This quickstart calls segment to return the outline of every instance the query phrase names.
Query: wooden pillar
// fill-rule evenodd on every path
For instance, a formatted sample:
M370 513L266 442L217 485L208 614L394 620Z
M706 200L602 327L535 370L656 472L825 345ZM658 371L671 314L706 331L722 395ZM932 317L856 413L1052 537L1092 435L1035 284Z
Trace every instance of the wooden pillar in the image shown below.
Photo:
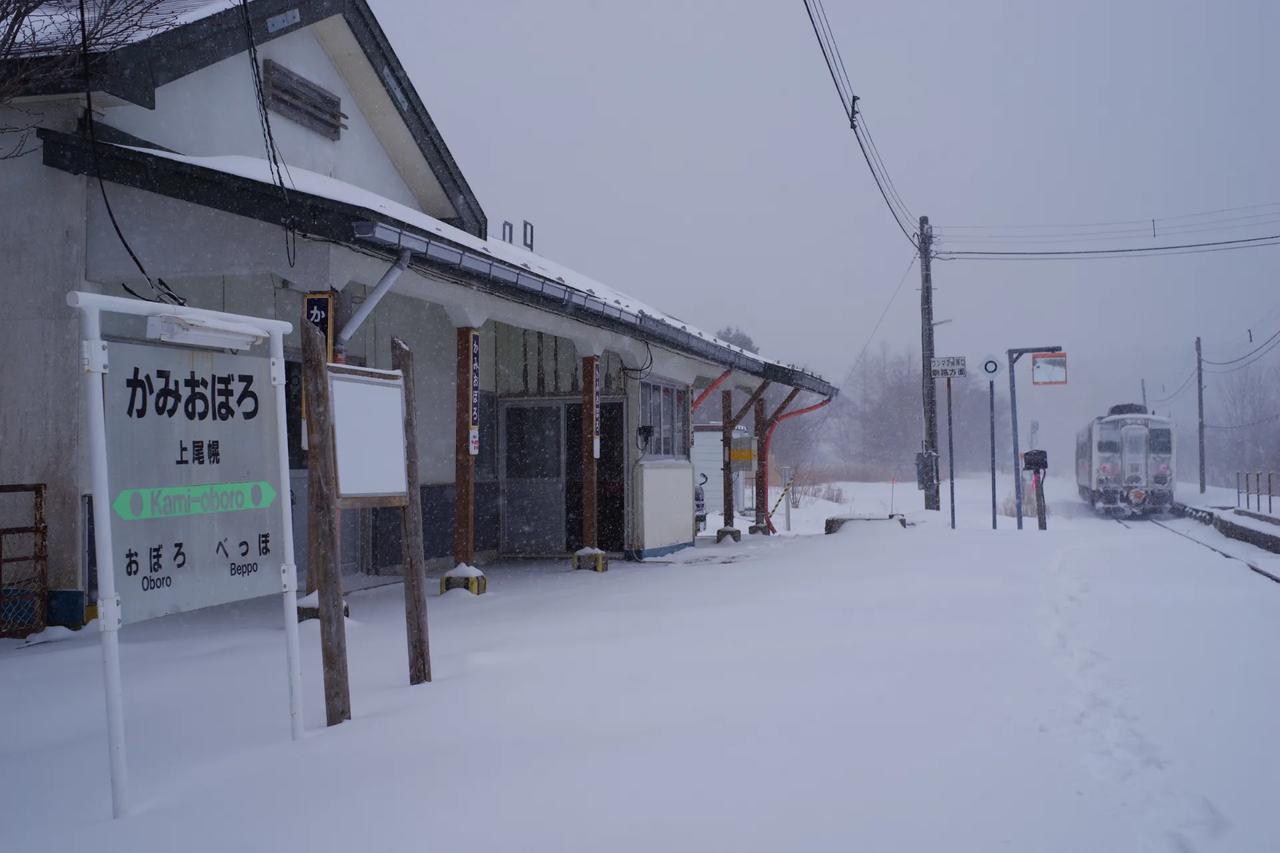
M421 501L416 438L416 396L412 352L401 338L392 338L392 365L403 374L405 409L404 423L408 503L401 509L402 525L402 562L410 683L417 684L431 681L431 672L427 617L425 563Z
M327 725L333 726L351 718L351 712L341 575L335 523L337 499L336 465L332 445L330 398L324 344L320 331L308 323L301 326L304 349L304 382L308 398L308 439L309 449L308 482L308 572L316 575Z
M600 388L599 355L582 357L582 448L581 452L582 482L581 510L582 514L582 540L584 548L598 548L597 467L600 450Z
M722 394L722 449L723 463L722 467L723 483L723 507L724 523L723 527L727 529L733 527L735 510L734 503L732 463L732 443L733 435L732 390L724 390Z
M765 526L768 512L768 461L765 453L766 449L767 418L764 398L762 394L755 400L754 416L757 458L755 485L755 529L751 532L763 532L758 529Z
M478 427L479 333L474 327L459 327L457 331L457 359L455 426L455 520L453 544L453 559L455 566L460 564L473 565L475 560L475 457L478 453Z

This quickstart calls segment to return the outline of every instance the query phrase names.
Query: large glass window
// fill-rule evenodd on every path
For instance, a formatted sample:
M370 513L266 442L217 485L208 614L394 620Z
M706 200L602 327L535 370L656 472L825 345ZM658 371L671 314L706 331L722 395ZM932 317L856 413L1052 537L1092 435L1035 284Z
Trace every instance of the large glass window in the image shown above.
M1162 428L1150 429L1150 451L1154 454L1172 454L1172 435L1171 430Z
M650 456L688 458L689 453L688 416L688 396L687 389L646 382L642 382L640 392L641 424L652 428L652 437L646 452Z

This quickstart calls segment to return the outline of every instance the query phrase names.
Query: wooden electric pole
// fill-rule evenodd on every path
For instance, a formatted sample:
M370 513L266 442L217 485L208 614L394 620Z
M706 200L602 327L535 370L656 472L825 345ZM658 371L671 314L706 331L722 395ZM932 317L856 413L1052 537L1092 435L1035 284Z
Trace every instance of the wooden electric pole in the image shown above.
M1196 356L1196 372L1198 407L1198 439L1199 461L1199 483L1200 493L1204 494L1206 490L1205 430L1204 411L1204 394L1203 365L1201 345L1201 340L1198 335L1195 342Z
M927 457L924 497L926 510L940 510L940 486L937 474L938 434L936 395L936 385L931 373L931 365L934 354L934 333L931 272L932 233L927 216L920 216L919 221L918 246L921 274L922 372L922 386L925 434L923 447Z
M1146 392L1145 378L1141 378L1141 382L1142 404L1145 411L1149 412L1148 405L1147 390Z

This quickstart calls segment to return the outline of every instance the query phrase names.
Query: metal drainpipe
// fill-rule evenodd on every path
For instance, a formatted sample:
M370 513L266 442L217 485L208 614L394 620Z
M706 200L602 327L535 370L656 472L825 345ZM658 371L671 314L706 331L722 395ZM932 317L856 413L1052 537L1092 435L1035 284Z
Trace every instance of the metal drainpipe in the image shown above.
M383 275L373 290L338 334L335 341L335 357L340 361L345 360L346 349L350 340L382 299L391 289L410 262L411 256L410 250L404 248L395 262Z

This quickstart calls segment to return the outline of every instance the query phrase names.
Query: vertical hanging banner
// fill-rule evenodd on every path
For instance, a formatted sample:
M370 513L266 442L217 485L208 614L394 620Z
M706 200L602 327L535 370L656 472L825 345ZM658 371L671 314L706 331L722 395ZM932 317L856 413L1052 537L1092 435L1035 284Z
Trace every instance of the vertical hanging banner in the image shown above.
M594 375L593 380L594 384L593 403L593 429L592 433L593 447L593 457L599 460L601 448L601 381L599 357L594 360Z
M478 456L480 449L480 414L479 410L480 388L480 333L476 330L471 330L471 385L469 435L469 455Z

